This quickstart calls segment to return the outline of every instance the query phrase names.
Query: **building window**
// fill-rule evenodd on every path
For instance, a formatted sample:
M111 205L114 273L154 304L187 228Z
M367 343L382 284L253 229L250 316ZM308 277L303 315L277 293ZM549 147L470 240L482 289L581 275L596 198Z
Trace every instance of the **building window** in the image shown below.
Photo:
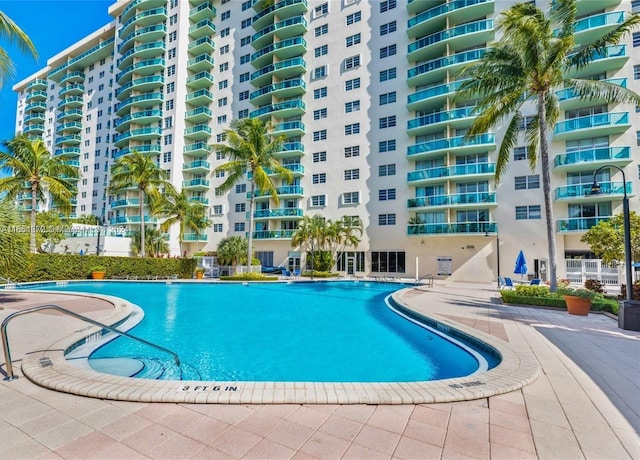
M395 55L397 52L397 44L393 44L388 46L381 48L379 54L380 58L384 58Z
M356 134L360 133L360 124L358 123L355 123L351 124L345 125L344 131L345 135L349 135Z
M516 220L526 220L541 219L541 206L537 205L531 205L529 206L516 206L515 210L515 214Z
M249 0L242 3L242 11L244 11L248 9L249 8L251 8L252 2L253 1Z
M223 55L229 53L230 48L228 44L224 45L220 48L220 55Z
M235 193L239 194L246 193L246 184L236 184L235 189Z
M171 76L175 75L176 68L175 64L172 65L167 67L167 76Z
M317 99L327 97L327 87L324 87L320 88L314 89L314 99Z
M378 217L378 225L383 226L395 225L396 223L396 214L394 213L390 213L388 214L379 214Z
M318 173L312 175L312 183L315 184L321 184L326 183L326 173Z
M229 67L229 63L227 62L225 62L219 65L219 71L222 72L227 71Z
M249 71L244 73L240 74L239 79L241 83L244 82L249 81L250 77Z
M228 99L227 101L227 97L222 97L224 98L220 98L217 102L218 107L222 107L227 105Z
M165 129L167 128L171 128L173 125L173 120L172 116L169 116L164 119L164 125Z
M212 208L212 215L222 215L223 213L223 206L221 205L213 205Z
M349 91L360 88L360 79L358 76L358 78L347 80L345 83L345 91Z
M238 112L238 117L239 119L246 118L249 116L249 110L247 109L243 109Z
M174 47L169 50L167 54L168 55L168 59L171 59L176 57L176 48Z
M326 202L326 195L314 195L316 196L311 196L311 206L316 207L325 206Z
M227 121L227 115L222 115L217 117L217 123L218 125L225 124Z
M244 29L251 26L252 22L252 18L249 18L242 20L241 25L241 29Z
M351 36L346 37L346 47L350 47L358 44L361 43L361 35L362 34L358 33Z
M327 109L325 108L320 109L314 110L313 115L313 119L316 120L327 118Z
M177 22L178 16L177 14L173 14L175 15L170 16L169 20L169 24L172 25L176 24Z
M396 198L396 191L395 187L390 189L385 189L379 190L378 195L379 201L388 201L395 200Z
M173 41L177 40L177 31L173 31L169 33L169 42L173 42Z
M242 37L240 43L241 47L244 46L249 45L251 42L251 37L252 36Z
M246 211L246 203L236 203L235 206L235 212L237 213Z
M172 134L169 134L164 136L164 145L171 145L172 143Z
M540 182L539 175L531 175L527 176L515 176L515 190L531 189L535 189L540 188Z
M168 94L171 93L175 91L175 82L170 82L165 86L167 95Z
M323 65L323 66L318 67L313 70L313 79L318 79L323 78L327 76L327 65Z
M382 153L394 151L396 150L396 142L395 138L390 140L382 141L379 142L379 152Z
M317 17L328 14L329 10L329 4L327 3L322 3L324 4L319 5L314 8L314 17Z
M319 47L316 47L314 50L314 57L318 58L319 57L328 54L328 44L327 46L326 44Z
M396 0L387 0L380 3L380 13L383 13L392 9L396 8L397 4Z
M318 131L314 131L313 134L313 141L317 141L326 140L327 138L327 131L325 130L320 130Z
M354 192L344 192L342 195L343 200L343 204L358 204L359 202L359 196L360 196L358 191Z
M229 19L230 17L231 12L229 11L224 11L226 12L222 12L221 16L221 20L223 21Z
M396 116L394 115L392 116L384 117L379 119L379 128L382 129L396 126Z
M356 101L352 101L345 103L345 113L355 112L360 110L360 101L358 100L354 100Z
M522 147L515 147L514 150L514 161L517 161L526 160L528 155L528 151L526 146Z
M358 146L350 146L344 148L344 156L345 158L354 157L358 157L360 153L360 147Z
M374 251L371 254L372 257L371 262L371 268L372 272L385 273L405 273L405 252L387 251L382 252Z
M344 179L345 181L356 180L360 178L359 175L359 169L350 169L344 171Z
M314 164L315 163L322 162L326 162L327 158L326 151L321 151L319 152L314 152L312 155Z
M240 57L240 64L245 64L250 62L250 54L247 54Z
M228 36L230 33L230 29L228 26L220 31L220 37L222 38Z
M380 35L382 36L396 31L397 29L397 25L396 21L393 21L388 23L380 25Z
M347 15L346 20L346 24L349 25L356 23L361 21L361 13L362 12L358 11L357 12Z
M224 89L228 87L228 80L225 79L225 80L220 81L218 85L219 89Z
M239 93L239 99L240 101L249 99L250 95L249 91L247 90L246 90Z
M528 116L521 118L518 123L517 128L520 132L521 131L528 129L532 127L535 120L535 116Z
M387 93L379 95L379 103L380 105L384 105L396 102L396 92L394 91L392 92Z
M361 66L360 65L360 55L357 55L346 58L344 62L344 66L345 70L347 70Z
M314 29L314 33L315 37L319 37L320 36L328 33L328 24L324 24L320 26L319 26Z
M245 230L245 222L237 222L235 223L234 224L234 231L239 232L244 232Z
M396 165L394 164L388 164L384 165L380 165L379 168L378 175L381 177L388 176L392 176L396 174Z
M221 233L223 230L223 225L220 223L215 223L217 224L213 224L213 232L216 233Z
M380 82L391 80L396 78L397 74L396 67L388 69L379 72L379 78Z
M163 155L163 161L164 163L168 163L171 162L172 157L172 153L170 151L168 152L164 152Z

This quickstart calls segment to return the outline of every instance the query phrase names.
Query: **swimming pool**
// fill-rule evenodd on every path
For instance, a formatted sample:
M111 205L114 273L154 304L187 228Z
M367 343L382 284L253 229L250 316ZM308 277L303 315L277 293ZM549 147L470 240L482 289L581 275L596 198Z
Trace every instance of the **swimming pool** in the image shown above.
M41 289L106 294L123 298L142 307L146 317L130 333L177 352L183 364L179 369L171 368L171 358L156 350L126 338L119 338L100 348L90 356L93 367L105 371L100 362L106 358L132 358L144 364L144 369L136 377L212 381L368 382L405 382L434 380L465 376L476 372L483 358L491 368L499 362L496 355L484 350L471 352L460 344L443 339L440 335L410 322L388 308L384 298L404 285L362 282L334 282L308 283L251 283L239 284L103 282L73 283L62 286L43 285Z

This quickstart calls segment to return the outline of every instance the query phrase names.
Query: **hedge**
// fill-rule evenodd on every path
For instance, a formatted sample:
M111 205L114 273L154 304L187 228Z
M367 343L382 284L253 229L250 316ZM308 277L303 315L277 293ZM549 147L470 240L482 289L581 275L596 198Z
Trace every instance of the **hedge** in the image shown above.
M564 299L559 297L526 296L511 290L500 290L503 302L510 304L542 306L557 308L566 310L566 303ZM595 311L603 311L612 313L617 315L619 308L618 303L614 300L601 298L593 300L591 309Z
M133 275L141 277L178 275L179 278L192 278L196 263L195 259L173 258L145 258L97 256L88 255L30 254L25 267L0 275L16 282L86 279L91 277L92 267L101 266L105 268L107 278L125 277Z

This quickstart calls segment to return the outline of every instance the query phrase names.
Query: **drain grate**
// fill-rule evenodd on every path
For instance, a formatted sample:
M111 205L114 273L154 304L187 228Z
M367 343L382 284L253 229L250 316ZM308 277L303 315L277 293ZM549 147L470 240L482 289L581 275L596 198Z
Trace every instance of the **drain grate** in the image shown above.
M50 357L44 357L39 359L39 362L42 368L53 366L53 363Z

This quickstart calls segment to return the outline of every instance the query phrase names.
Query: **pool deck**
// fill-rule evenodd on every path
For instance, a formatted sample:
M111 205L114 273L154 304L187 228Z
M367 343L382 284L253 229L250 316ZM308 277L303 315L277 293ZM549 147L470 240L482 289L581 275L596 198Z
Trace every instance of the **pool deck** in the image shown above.
M600 314L578 317L551 310L500 305L494 285L438 282L432 288L412 289L402 300L418 312L443 318L490 335L534 357L541 370L532 382L516 390L470 401L424 404L223 404L155 403L104 400L72 395L43 388L24 378L0 383L0 458L66 458L160 458L248 458L397 458L418 459L445 458L512 459L516 458L603 459L640 459L640 370L638 364L640 333L618 329L616 320ZM87 325L54 312L42 312L14 319L8 329L15 371L20 375L21 358L51 345L57 338L81 333ZM45 295L9 291L0 294L0 317L31 306L52 302L102 322L113 316L114 304L107 301L79 299L65 294Z

